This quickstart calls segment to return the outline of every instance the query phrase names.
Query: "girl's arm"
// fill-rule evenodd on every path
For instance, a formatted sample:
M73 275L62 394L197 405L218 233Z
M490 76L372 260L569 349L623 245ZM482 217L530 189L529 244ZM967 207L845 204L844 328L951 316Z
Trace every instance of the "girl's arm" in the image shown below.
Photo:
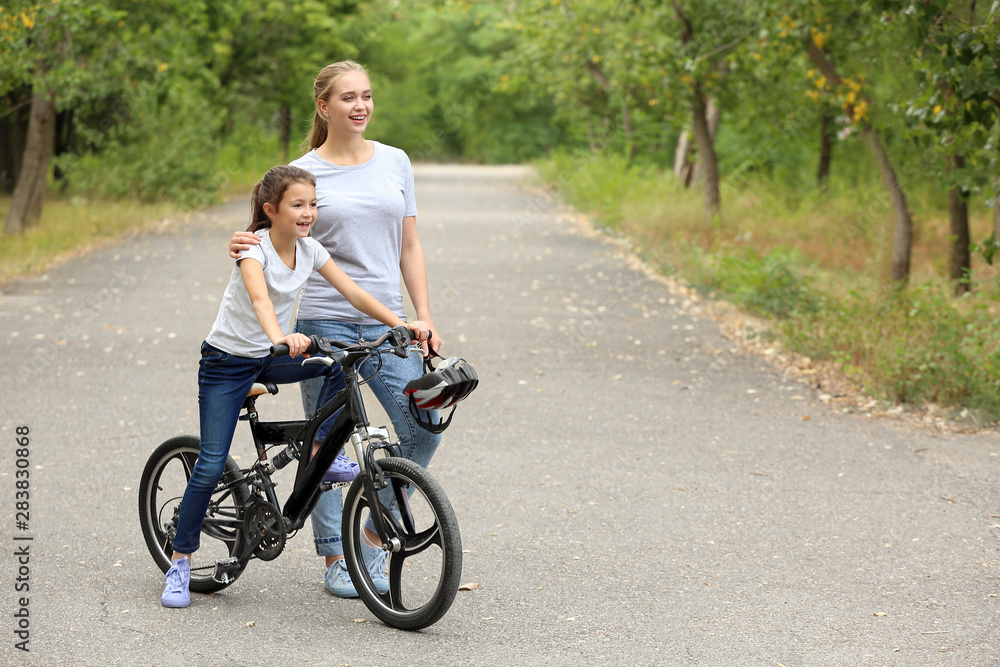
M419 320L409 323L405 323L394 313L354 282L333 260L331 258L317 271L358 310L391 327L403 325L417 333L418 340L427 340L428 326Z
M289 348L289 356L294 357L304 353L311 341L306 335L296 333L285 336L280 328L272 302L268 294L266 281L261 263L254 259L247 258L240 261L239 265L243 281L246 288L257 319L266 335L273 345L286 344Z
M429 294L426 267L422 246L418 237L415 216L407 216L402 219L403 226L402 243L400 262L400 271L410 299L416 311L417 319L425 322L433 335L429 344L436 353L441 346L442 340L432 321L429 303Z

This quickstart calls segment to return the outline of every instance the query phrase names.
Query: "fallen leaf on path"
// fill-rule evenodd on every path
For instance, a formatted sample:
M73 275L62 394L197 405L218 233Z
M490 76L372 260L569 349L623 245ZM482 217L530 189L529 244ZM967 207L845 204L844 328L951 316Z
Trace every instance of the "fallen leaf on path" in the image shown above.
M877 617L882 617L887 615L886 612L875 612L873 615Z
M470 582L460 586L458 589L460 591L471 591L479 588L480 584L475 582Z

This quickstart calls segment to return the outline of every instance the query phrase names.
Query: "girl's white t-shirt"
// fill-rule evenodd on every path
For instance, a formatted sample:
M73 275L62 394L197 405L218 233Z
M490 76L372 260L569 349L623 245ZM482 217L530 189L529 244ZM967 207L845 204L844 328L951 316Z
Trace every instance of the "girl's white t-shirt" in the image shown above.
M286 334L291 332L291 323L296 301L307 280L330 259L330 253L313 238L301 238L296 240L295 269L290 269L278 256L270 239L268 228L255 232L261 239L260 243L242 252L234 267L214 324L206 339L209 344L227 353L242 357L257 358L268 356L271 344L256 316L239 267L239 262L248 257L261 263L270 299L273 303L279 326Z

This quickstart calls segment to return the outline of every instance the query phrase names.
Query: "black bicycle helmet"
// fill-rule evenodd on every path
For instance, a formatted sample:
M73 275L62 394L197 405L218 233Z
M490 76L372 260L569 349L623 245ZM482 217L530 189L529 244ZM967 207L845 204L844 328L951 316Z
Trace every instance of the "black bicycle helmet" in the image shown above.
M403 389L408 398L410 412L421 427L433 433L441 433L447 428L451 421L456 404L467 397L478 386L478 376L471 364L458 357L451 357L440 362L436 368L432 366L429 357L424 360L425 374L409 382ZM436 423L429 418L423 419L420 411L433 410L441 410L452 407L447 420L440 420ZM432 351L432 356L439 356Z

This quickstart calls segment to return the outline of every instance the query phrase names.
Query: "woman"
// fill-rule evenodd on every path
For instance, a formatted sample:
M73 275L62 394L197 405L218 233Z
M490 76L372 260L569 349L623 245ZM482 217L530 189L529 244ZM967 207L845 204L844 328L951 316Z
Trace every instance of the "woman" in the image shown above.
M430 314L425 258L417 233L412 167L404 151L363 138L373 111L370 79L362 66L352 61L341 61L321 69L314 84L315 113L307 144L309 152L291 163L315 175L319 209L312 235L355 282L402 319L404 315L401 276L417 316L432 332L430 344L436 352L443 343ZM418 426L410 414L402 390L406 383L424 374L420 354L406 359L384 354L381 368L368 384L391 420L404 456L427 468L441 437ZM301 298L295 332L353 342L375 340L388 327L358 311L324 281L310 279ZM325 589L337 597L357 597L344 562L340 528L343 509L341 493L337 491L323 494L312 515L317 554L326 557ZM381 592L389 589L384 572L385 556L373 532L362 536L371 539L365 558L374 583ZM307 417L315 412L322 384L317 381L302 382L303 407ZM237 232L229 245L233 257L257 241L252 235ZM372 375L374 367L361 365L363 376Z

